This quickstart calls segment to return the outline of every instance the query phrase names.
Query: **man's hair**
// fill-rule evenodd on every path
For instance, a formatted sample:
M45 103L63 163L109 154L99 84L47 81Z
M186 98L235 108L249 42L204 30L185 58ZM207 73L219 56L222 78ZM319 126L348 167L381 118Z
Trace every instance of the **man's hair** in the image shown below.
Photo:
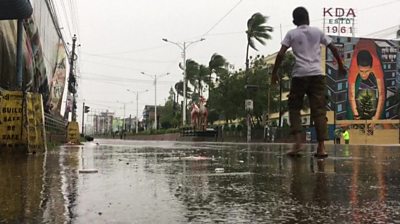
M293 16L293 23L298 26L305 24L309 24L309 18L308 11L303 7L298 7L296 8L295 8L292 14Z
M369 51L365 50L361 50L357 55L357 62L358 66L367 66L372 67L372 64L373 60L371 55Z

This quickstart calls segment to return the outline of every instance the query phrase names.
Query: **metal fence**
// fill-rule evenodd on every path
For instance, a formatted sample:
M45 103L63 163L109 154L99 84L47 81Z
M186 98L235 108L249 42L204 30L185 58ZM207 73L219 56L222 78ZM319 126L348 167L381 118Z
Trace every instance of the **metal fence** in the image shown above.
M65 120L61 118L58 118L50 114L45 113L45 127L47 135L47 140L50 141L65 141L66 136L67 132L67 124Z

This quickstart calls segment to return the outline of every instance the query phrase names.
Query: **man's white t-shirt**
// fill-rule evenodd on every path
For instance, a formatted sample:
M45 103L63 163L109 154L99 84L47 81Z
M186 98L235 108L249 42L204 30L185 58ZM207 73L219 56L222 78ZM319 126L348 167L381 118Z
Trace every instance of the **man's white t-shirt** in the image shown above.
M332 39L324 34L322 31L317 28L306 25L301 25L296 28L289 31L286 35L281 44L289 48L292 47L296 60L295 66L294 66L292 74L293 77L299 77L321 75L323 74L321 70L321 59L320 44L327 46L332 42Z

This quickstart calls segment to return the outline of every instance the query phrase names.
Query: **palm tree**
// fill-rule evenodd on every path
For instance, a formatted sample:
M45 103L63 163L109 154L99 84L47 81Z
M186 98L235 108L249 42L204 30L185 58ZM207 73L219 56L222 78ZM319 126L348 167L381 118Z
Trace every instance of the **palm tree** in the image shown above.
M217 79L222 75L226 74L227 72L226 66L228 65L228 64L225 58L222 56L216 53L214 53L211 58L209 62L209 77L206 83L209 85L209 89L214 87L214 83L212 83L211 76L214 72L216 74L217 78Z
M247 37L246 60L245 81L246 89L249 81L248 79L249 77L248 72L249 74L249 49L250 47L256 50L254 38L256 40L263 45L266 45L265 40L271 39L269 32L273 32L273 28L264 24L267 22L267 17L264 16L260 13L256 13L251 16L251 17L247 22L247 32L246 30ZM250 113L247 113L247 121L246 121L248 129L247 141L251 141L251 117ZM247 97L249 97L249 91L247 91Z
M251 16L251 17L247 22L247 32L246 30L247 38L246 60L246 74L249 68L249 49L250 47L255 50L257 50L254 39L256 40L263 45L267 44L266 43L265 40L267 40L271 39L271 37L269 33L273 31L273 28L264 24L267 22L268 17L264 16L260 13L256 13Z
M201 83L199 83L200 65L196 61L189 59L186 62L186 75L187 79L189 82L194 88L192 97L192 101L196 101L198 100L199 92L200 94Z
M177 92L178 96L181 95L183 98L183 81L181 80L182 81L178 81L177 84L176 82L174 87L176 92ZM191 91L190 87L187 87L186 98L189 98L191 95L192 89Z

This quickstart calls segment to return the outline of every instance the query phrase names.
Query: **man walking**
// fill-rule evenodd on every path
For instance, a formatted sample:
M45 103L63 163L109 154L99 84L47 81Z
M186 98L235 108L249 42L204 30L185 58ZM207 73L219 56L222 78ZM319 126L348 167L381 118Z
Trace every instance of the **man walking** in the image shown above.
M338 67L339 73L344 74L345 70L343 63L336 48L332 43L332 39L325 35L322 31L317 28L309 26L309 16L307 10L303 7L297 7L293 12L293 23L298 27L288 32L282 42L281 48L277 56L273 70L271 80L272 84L277 84L279 80L277 72L287 50L292 47L296 60L292 75L291 85L288 102L289 112L289 118L291 126L291 132L295 138L295 143L292 148L287 154L291 156L296 155L302 150L301 118L300 111L303 106L303 100L305 93L308 96L311 109L311 115L315 124L317 135L318 144L316 157L324 158L328 156L326 152L324 143L327 126L325 105L326 107L325 91L326 81L321 68L321 61L320 44L327 46L332 52L338 63Z

